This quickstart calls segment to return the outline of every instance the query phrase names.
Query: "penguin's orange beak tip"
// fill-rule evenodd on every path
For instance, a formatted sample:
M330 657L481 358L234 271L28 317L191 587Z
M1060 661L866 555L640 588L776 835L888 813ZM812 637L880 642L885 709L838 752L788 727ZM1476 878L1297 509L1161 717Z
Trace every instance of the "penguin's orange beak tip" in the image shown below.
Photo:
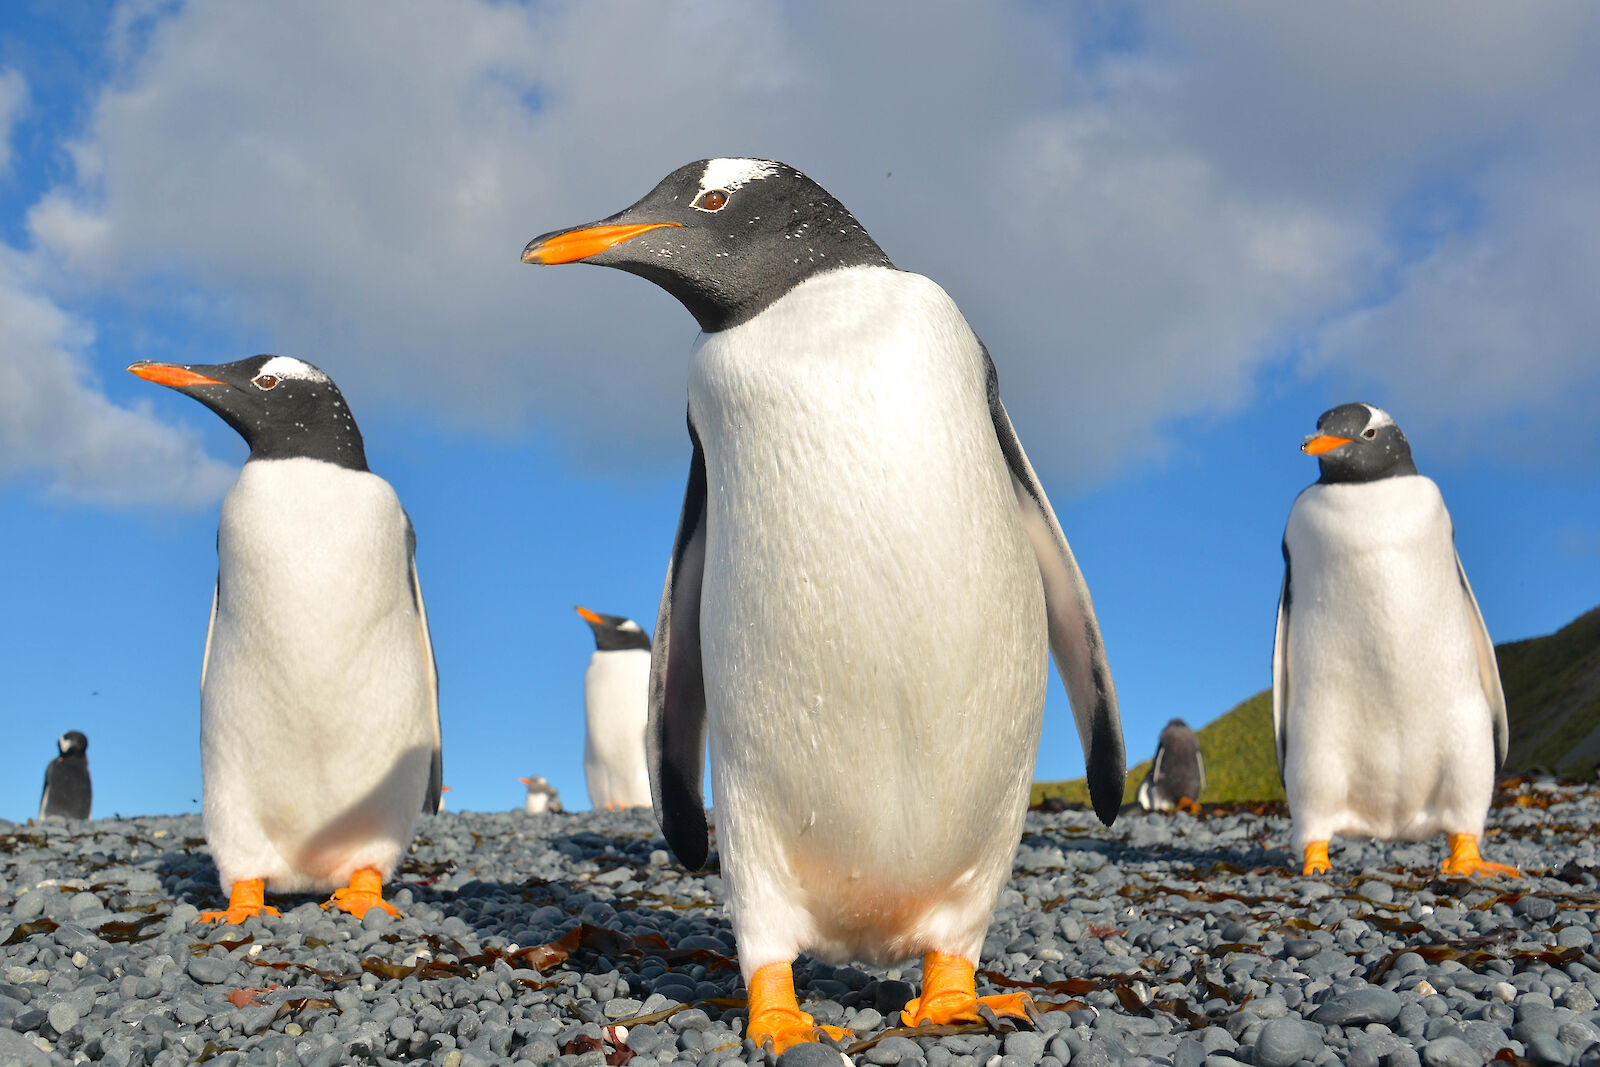
M543 235L528 243L521 256L521 261L526 264L554 265L580 261L648 231L665 227L682 227L681 223L664 222L622 225L607 225L593 226Z
M1304 454L1317 456L1350 443L1352 439L1326 435L1316 435L1306 439L1301 446L1301 450Z
M531 784L531 779L524 777L518 777L518 782L526 786Z
M576 605L575 610L582 618L591 623L596 624L602 624L604 620L596 613L580 605Z
M178 365L145 361L132 363L127 368L129 373L153 383L176 388L201 385L222 385L227 383L205 376Z

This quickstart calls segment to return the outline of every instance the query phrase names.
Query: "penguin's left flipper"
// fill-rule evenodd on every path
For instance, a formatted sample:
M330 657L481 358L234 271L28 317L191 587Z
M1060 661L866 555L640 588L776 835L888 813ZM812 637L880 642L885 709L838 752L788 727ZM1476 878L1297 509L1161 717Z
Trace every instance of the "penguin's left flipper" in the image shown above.
M1506 705L1494 649L1479 607L1457 554L1455 561L1461 588L1465 600L1473 635L1479 679L1490 710L1496 755L1495 770L1497 776L1507 756L1508 732Z
M647 755L655 814L667 842L681 863L691 870L701 868L708 857L709 845L702 790L706 707L699 620L705 553L707 484L704 453L691 418L688 427L693 449L683 507L663 590L651 653L648 720L646 735Z
M439 713L437 664L415 560L416 536L408 514L406 522L410 588L417 617L418 638L427 675L426 682L432 712L433 744L429 776L421 809L426 813L437 814L440 808L442 795L442 730Z
M1284 783L1284 773L1287 739L1286 711L1289 705L1289 661L1288 650L1291 604L1291 564L1286 536L1281 547L1284 563L1284 575L1281 586L1275 633L1273 664L1272 706L1276 759L1280 783Z
M1122 803L1126 766L1124 746L1114 686L1089 592L1059 523L1021 445L999 395L995 368L986 349L988 404L998 442L1009 468L1021 515L1037 557L1045 596L1050 645L1058 672L1068 692L1085 758L1088 786L1095 813L1106 826L1113 822Z

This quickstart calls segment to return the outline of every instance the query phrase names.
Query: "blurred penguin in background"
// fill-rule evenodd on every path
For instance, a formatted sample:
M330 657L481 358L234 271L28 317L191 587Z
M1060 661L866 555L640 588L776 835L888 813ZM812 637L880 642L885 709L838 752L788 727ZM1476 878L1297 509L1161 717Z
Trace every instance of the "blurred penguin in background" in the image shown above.
M559 813L564 810L557 790L542 775L517 779L526 787L525 812L529 814L539 814L547 812Z
M1171 812L1181 807L1197 809L1199 799L1206 786L1204 762L1197 735L1182 719L1174 718L1163 728L1151 768L1140 785L1137 796L1138 804L1144 811Z
M651 636L630 618L597 613L579 605L574 609L592 627L596 645L585 674L586 735L584 761L589 800L594 809L613 809L652 805L645 742L651 657Z
M39 814L40 818L53 817L87 819L91 816L92 790L86 751L88 742L86 735L79 731L71 730L58 737L59 756L47 764Z

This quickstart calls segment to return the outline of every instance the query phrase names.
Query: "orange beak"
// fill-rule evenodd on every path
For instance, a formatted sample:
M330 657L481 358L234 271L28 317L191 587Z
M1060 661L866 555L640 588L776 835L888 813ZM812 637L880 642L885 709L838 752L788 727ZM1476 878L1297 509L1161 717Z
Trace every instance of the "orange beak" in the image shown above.
M604 621L601 616L580 605L575 607L576 612L587 621L594 624L603 624Z
M535 239L526 246L521 258L522 263L535 264L560 264L580 261L648 231L664 227L678 227L683 224L666 222L623 225L600 225L551 234Z
M519 777L517 780L522 784L526 786L531 784L531 779L524 777Z
M153 383L176 388L201 385L224 385L228 383L201 375L178 365L155 362L141 361L132 364L127 368L128 372Z
M1325 435L1320 435L1307 438L1300 448L1304 454L1316 456L1351 443L1351 439Z

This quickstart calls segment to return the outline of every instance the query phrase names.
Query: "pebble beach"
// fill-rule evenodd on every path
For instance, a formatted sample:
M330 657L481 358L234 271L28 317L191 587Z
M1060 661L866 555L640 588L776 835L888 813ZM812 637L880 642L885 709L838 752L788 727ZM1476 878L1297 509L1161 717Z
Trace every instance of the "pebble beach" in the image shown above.
M1486 858L1523 867L1523 879L1449 879L1438 874L1445 843L1333 842L1333 875L1301 877L1281 807L1208 807L1203 815L1124 815L1108 830L1086 811L1030 812L1010 883L999 899L979 970L979 992L1029 991L1039 1011L1033 1022L912 1030L899 1026L898 1012L921 980L916 960L888 970L797 961L796 991L817 1021L851 1028L854 1039L772 1055L744 1039L744 995L717 869L688 874L671 858L648 810L570 814L456 813L422 817L413 848L386 894L404 915L328 913L313 896L268 897L283 915L220 928L194 922L199 910L224 904L197 815L0 826L0 1064L438 1064L454 1067L520 1062L648 1067L669 1062L834 1067L842 1062L936 1067L1125 1064L1400 1067L1510 1063L1600 1065L1600 891L1594 841L1600 797L1594 786L1514 779L1499 790L1483 849Z

